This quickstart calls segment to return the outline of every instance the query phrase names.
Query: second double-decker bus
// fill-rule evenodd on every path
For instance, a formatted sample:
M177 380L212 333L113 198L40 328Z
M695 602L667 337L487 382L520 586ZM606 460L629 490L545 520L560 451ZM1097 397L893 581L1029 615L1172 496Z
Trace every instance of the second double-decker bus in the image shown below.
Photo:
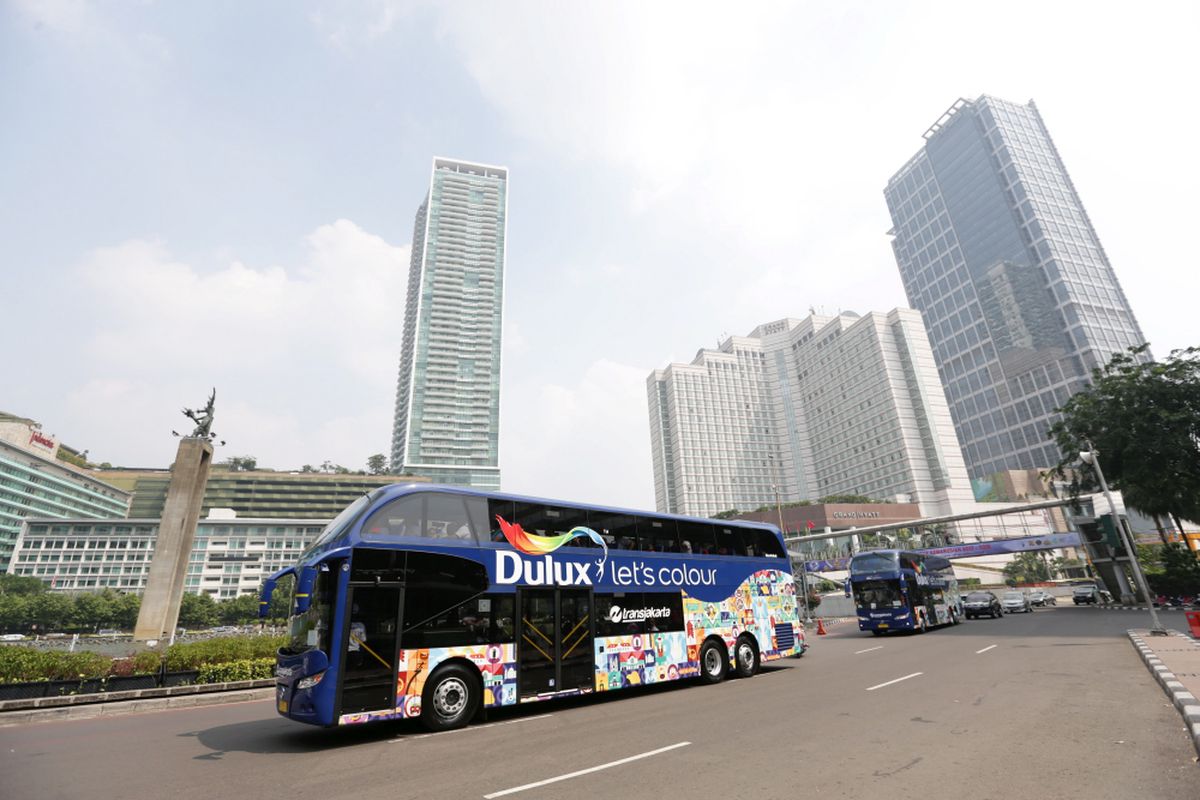
M563 503L454 487L400 484L380 488L345 509L303 554L299 563L268 578L261 600L264 610L277 580L291 572L296 580L289 641L277 656L277 711L294 720L327 726L416 717L436 731L465 725L478 711L568 695L608 691L693 677L713 684L728 675L752 676L763 662L803 653L805 642L789 560L778 528L760 523L706 520Z
M965 617L958 587L949 559L904 550L877 550L857 554L850 560L848 583L855 603L859 629L877 635L896 630L915 630L923 633L930 627L957 623Z

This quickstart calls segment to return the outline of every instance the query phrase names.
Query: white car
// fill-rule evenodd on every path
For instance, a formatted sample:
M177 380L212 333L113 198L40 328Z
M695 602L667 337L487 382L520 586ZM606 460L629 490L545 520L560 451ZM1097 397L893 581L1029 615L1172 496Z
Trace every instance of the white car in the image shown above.
M0 641L10 642L13 641L24 641L26 638L23 634L6 634L0 635Z

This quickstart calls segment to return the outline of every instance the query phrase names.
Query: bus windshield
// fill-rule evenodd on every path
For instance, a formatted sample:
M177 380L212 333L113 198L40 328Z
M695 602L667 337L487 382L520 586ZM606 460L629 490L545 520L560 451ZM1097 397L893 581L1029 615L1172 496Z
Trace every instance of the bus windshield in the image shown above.
M363 495L336 516L322 531L319 535L301 556L302 559L320 546L332 540L346 529L359 512L371 502L371 495Z
M858 607L871 609L898 608L903 605L903 601L898 580L876 580L866 581L855 585L855 594Z
M291 615L288 622L288 642L284 650L290 653L298 653L315 648L328 651L330 634L332 603L332 589L333 579L330 572L323 572L318 573L314 586L312 601L304 613Z
M851 574L862 574L878 572L892 572L898 569L897 552L880 551L856 554L851 561L850 568Z

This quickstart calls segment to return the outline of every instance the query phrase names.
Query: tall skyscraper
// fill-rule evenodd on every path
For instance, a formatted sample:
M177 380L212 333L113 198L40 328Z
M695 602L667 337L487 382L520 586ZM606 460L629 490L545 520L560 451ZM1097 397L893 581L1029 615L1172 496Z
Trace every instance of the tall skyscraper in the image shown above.
M1022 106L983 95L975 101L960 99L924 134L925 146L889 180L885 193L893 224L893 248L910 305L922 312L971 478L977 478L1006 469L1045 467L1059 462L1059 451L1046 437L1056 409L1087 382L1091 369L1107 362L1112 354L1143 342L1143 335L1034 102Z
M435 157L428 195L418 210L415 221L391 452L392 472L419 474L436 482L490 489L500 488L498 449L502 311L507 201L507 168Z
M970 510L974 499L920 314L910 309L895 309L891 312L785 319L758 326L745 337L729 337L715 350L701 350L690 364L676 364L654 371L647 380L656 505L659 511L705 516L727 509L751 510L780 501L813 500L835 494L853 494L918 503L926 516Z

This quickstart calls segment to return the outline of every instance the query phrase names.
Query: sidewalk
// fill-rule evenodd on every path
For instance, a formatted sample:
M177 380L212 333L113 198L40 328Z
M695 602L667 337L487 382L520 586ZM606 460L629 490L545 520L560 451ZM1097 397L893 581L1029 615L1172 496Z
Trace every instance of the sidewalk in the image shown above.
M1171 629L1168 636L1152 636L1147 629L1128 630L1129 637L1149 669L1181 715L1198 754L1200 754L1200 677L1200 642L1187 635Z

